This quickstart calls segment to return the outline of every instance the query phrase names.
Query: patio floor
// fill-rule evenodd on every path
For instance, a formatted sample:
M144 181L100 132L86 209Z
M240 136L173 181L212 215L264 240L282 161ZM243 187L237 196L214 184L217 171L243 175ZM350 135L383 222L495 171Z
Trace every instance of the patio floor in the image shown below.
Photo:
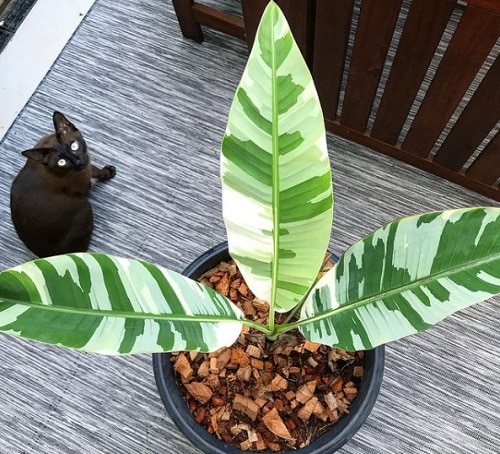
M82 131L97 165L112 164L117 167L116 179L95 185L92 195L96 226L90 250L143 259L180 271L202 252L226 238L221 215L218 151L234 89L242 73L247 55L246 46L237 40L207 29L203 45L182 38L171 2L138 0L133 2L98 0L0 144L0 265L2 270L33 258L17 237L10 220L9 191L12 180L24 163L20 151L32 147L42 134L50 132L52 110L62 110ZM155 387L150 356L108 357L65 350L0 335L0 427L0 454L194 454L200 452L182 437L166 414ZM345 454L497 454L500 443L499 423L500 415L500 299L494 299L463 311L425 333L389 345L384 383L374 411L354 439L339 452ZM468 206L500 204L453 184L329 134L328 139L336 190L335 223L331 247L337 254L368 232L395 218L420 212Z

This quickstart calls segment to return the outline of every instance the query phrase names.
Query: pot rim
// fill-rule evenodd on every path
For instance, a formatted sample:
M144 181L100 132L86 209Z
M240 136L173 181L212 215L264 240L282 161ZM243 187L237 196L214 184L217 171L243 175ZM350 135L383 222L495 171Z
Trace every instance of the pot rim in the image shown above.
M359 387L358 394L351 404L349 414L343 416L326 432L314 440L306 447L293 450L294 453L307 454L330 454L336 451L353 437L366 420L375 404L382 383L385 357L385 346L380 346L365 352L365 375ZM155 379L160 396L167 412L175 424L193 445L204 452L210 454L241 454L248 451L243 451L236 447L228 444L210 434L199 424L195 420L178 388L169 353L154 353L153 358L153 367ZM212 248L197 258L184 270L182 274L196 279L207 270L229 257L227 242L223 242ZM269 451L259 451L259 454L276 454ZM289 450L281 453L293 452Z

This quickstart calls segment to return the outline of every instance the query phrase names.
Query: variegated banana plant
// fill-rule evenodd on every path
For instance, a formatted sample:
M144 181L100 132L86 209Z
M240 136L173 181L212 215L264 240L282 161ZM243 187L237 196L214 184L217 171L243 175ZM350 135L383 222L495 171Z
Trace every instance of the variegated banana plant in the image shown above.
M243 325L261 330L271 339L286 331L297 328L310 340L349 350L367 349L424 330L452 313L500 292L500 208L474 208L425 214L395 221L374 232L347 250L333 269L316 280L331 234L333 205L332 186L322 113L313 82L283 15L275 3L271 1L262 18L253 49L232 105L221 152L221 176L223 192L223 209L230 251L251 290L260 298L269 302L270 318L265 326L247 319L228 299L186 277L143 261L100 254L71 254L32 261L0 273L0 330L10 334L72 348L108 354L117 354L181 350L212 351L234 343ZM284 324L274 325L276 311L290 313Z

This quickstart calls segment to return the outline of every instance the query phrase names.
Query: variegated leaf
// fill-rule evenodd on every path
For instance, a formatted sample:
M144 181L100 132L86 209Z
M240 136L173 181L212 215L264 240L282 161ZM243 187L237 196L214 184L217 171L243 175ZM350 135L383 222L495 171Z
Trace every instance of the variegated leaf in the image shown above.
M347 250L337 265L320 280L303 307L300 324L302 333L311 340L351 350L368 349L426 329L456 311L500 293L500 208L473 208L424 214L395 221L376 231Z
M326 251L331 232L333 200L331 178L322 112L311 76L281 11L274 2L270 2L263 15L252 51L232 105L222 146L221 163L221 175L223 186L223 211L231 255L236 261L249 286L258 297L271 302L278 311L288 310L298 303L314 282Z
M27 338L72 348L108 354L142 353L181 350L212 351L232 344L241 332L243 314L234 304L213 290L177 273L137 260L118 258L101 254L72 254L32 261L0 273L0 331Z

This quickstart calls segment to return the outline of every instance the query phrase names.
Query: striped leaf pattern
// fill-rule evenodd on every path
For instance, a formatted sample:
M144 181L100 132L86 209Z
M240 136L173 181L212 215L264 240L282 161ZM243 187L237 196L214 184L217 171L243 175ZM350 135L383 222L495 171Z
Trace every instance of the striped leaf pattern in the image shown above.
M301 300L313 283L321 265L331 232L333 199L330 169L322 112L311 76L281 11L274 2L270 2L263 15L252 51L231 107L227 128L222 144L221 167L224 218L226 226L230 253L237 263L249 286L258 297L270 302L277 311L289 310Z
M368 349L426 329L456 311L500 293L500 208L472 208L424 214L395 221L376 231L347 250L336 266L321 279L302 308L300 331L310 340L351 350Z
M139 260L118 258L102 254L72 254L68 255L36 260L0 273L0 331L30 339L77 349L107 354L146 353L179 350L210 351L232 344L238 336L242 326L239 320L245 317L238 308L227 299L210 289L186 277Z

